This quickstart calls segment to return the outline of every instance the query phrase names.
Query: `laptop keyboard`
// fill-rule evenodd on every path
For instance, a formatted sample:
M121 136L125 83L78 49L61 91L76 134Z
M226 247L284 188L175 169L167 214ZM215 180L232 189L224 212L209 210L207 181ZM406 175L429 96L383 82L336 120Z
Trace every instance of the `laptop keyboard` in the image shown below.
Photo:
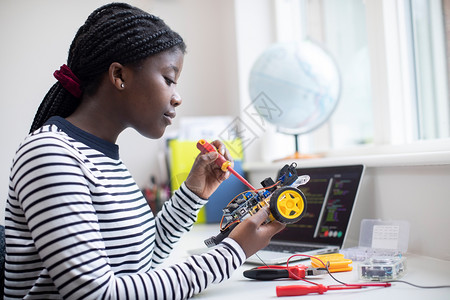
M277 245L271 244L266 247L262 250L279 252L292 253L300 253L314 250L319 249L319 247L309 246L301 246L283 245Z

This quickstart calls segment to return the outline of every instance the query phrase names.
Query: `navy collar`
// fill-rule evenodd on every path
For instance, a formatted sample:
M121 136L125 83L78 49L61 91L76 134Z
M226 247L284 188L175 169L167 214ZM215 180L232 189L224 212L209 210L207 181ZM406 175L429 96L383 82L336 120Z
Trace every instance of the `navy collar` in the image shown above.
M72 138L94 149L99 151L109 157L118 160L119 158L119 149L118 145L107 141L102 139L83 130L77 127L65 119L59 116L52 116L44 125L55 125Z

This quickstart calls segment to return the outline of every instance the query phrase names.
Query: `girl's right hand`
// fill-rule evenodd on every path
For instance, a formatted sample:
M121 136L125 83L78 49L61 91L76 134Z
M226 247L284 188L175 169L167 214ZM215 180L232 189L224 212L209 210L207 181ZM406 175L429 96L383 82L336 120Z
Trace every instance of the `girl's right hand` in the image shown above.
M232 230L229 237L235 240L241 247L245 253L247 258L254 254L261 249L267 246L274 235L284 229L286 225L275 220L267 224L263 224L269 215L269 207L265 207L261 209L254 215L246 219Z

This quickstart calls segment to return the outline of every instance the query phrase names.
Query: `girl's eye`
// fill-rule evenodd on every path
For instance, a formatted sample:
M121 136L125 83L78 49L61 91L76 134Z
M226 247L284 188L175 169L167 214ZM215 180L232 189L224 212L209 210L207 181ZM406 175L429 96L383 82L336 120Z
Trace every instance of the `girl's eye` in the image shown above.
M166 80L167 85L171 86L172 84L176 84L176 82L175 82L169 78L167 77L165 77L165 82Z

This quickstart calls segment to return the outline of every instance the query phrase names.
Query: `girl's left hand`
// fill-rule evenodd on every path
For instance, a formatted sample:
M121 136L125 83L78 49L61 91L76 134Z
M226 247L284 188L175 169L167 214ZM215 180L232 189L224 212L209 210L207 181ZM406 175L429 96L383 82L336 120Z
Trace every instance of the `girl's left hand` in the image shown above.
M196 159L190 172L185 182L186 186L194 193L201 198L208 199L214 192L222 182L230 176L230 172L224 172L215 162L218 156L217 151L204 154L199 154ZM231 167L234 167L234 161L225 146L221 141L216 140L211 143L227 160L231 162Z

